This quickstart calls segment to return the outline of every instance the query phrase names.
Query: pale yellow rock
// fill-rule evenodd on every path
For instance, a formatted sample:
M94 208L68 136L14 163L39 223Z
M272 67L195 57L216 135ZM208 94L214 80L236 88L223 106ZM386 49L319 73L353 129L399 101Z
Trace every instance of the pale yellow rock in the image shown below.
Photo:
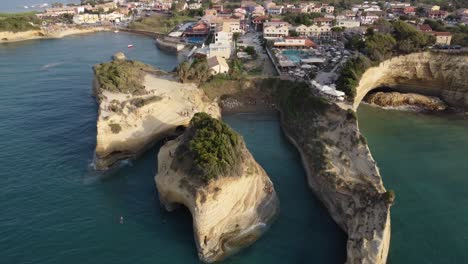
M272 183L263 169L254 159L244 146L243 153L242 176L224 176L210 181L207 186L194 183L193 176L188 175L173 164L173 154L180 142L180 138L167 142L160 150L158 157L158 174L154 176L161 203L169 210L173 210L175 206L181 204L187 207L192 215L195 242L200 260L208 263L221 260L256 241L266 230L279 212L279 203Z
M61 38L72 35L84 34L97 32L102 31L106 31L110 29L103 27L82 28L76 27L60 27L55 30L47 30L44 28L40 29L21 32L7 32L9 31L0 32L0 43L20 42L21 41L40 39L52 39Z
M392 202L388 198L379 171L364 140L358 129L357 120L336 104L331 104L326 111L305 123L292 119L286 120L283 113L281 122L286 135L299 151L306 171L309 185L316 195L323 203L336 223L348 234L347 249L347 264L382 264L386 263L390 242L390 207Z
M398 88L406 92L413 92L428 95L433 95L438 97L451 106L468 108L468 55L464 54L453 54L425 52L396 57L382 62L379 66L368 69L363 75L356 90L357 94L352 107L356 110L361 101L368 92L380 86L386 86Z
M123 93L115 93L100 89L96 79L94 84L99 104L99 111L97 123L97 138L95 166L99 169L105 169L121 159L134 158L159 140L175 132L178 127L187 125L196 112L205 112L216 118L220 117L221 113L217 103L209 101L205 96L204 92L193 84L181 84L169 74L158 76L151 74L147 74L144 80L145 89L149 94L137 96ZM160 99L140 107L136 107L130 103L132 99L158 97ZM113 124L117 124L120 129L117 133L112 131ZM121 110L117 112L112 111L112 104Z
M433 111L440 111L445 110L447 106L442 100L437 97L421 95L421 94L410 93L388 92L376 92L378 93L369 94L363 99L368 103L384 107L398 108L401 107L415 107L426 110Z

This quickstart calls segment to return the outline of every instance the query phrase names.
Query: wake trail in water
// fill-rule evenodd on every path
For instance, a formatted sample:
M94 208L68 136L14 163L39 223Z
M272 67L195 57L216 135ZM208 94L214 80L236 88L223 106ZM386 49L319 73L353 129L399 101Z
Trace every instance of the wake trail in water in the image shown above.
M64 62L52 62L54 63L50 63L43 65L40 69L41 71L45 71L51 68L53 68L64 64Z

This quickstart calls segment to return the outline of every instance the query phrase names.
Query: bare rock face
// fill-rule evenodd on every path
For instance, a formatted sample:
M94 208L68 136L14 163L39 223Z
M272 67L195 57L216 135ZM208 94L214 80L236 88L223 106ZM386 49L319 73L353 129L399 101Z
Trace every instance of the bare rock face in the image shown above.
M412 92L420 94L436 96L440 98L450 106L464 108L468 108L468 67L468 55L464 54L457 54L422 52L396 57L382 62L379 66L370 68L364 73L356 90L357 94L352 108L356 109L363 98L369 91L380 86L388 86L406 92Z
M216 156L234 154L229 146L220 152L212 149L210 150L219 154L212 156L205 154L201 157L190 151L191 146L200 144L200 142L191 144L195 138L207 131L199 132L193 130L192 123L184 134L175 140L167 142L160 150L158 157L158 171L155 180L160 200L167 210L171 211L178 205L184 205L189 209L192 215L195 241L199 257L203 261L208 263L221 260L256 241L267 229L279 212L279 203L272 183L263 169L254 159L247 149L241 137L239 135L238 148L235 152L234 160L229 158L224 159L228 163L226 171L208 168L208 169L194 165L195 160L206 161ZM211 141L208 145L213 146ZM205 176L210 175L209 179Z
M292 87L288 93L287 88L281 87L278 105L281 113L281 124L286 135L299 151L307 176L308 183L315 194L323 203L336 223L348 234L347 249L347 264L386 264L390 241L390 208L394 198L393 192L385 189L378 169L372 157L365 140L359 131L355 112L350 109L346 110L337 104L328 102L323 99L312 96L308 85L302 87Z
M432 111L442 111L446 109L446 104L441 100L438 97L421 95L412 93L386 92L376 92L378 93L368 94L364 99L365 102L383 107L391 107L395 108L402 107L416 107L420 109Z
M121 160L134 158L163 138L173 134L182 127L187 126L193 115L198 112L206 112L218 118L221 114L216 102L209 101L202 90L197 88L195 84L183 84L179 82L170 74L154 70L154 73L145 71L141 73L140 88L133 92L124 92L117 90L112 91L103 89L98 77L95 77L94 90L99 106L99 110L97 122L97 143L95 153L95 167L100 170L106 169Z
M122 52L118 52L116 53L112 56L113 60L125 60L126 58L125 54Z

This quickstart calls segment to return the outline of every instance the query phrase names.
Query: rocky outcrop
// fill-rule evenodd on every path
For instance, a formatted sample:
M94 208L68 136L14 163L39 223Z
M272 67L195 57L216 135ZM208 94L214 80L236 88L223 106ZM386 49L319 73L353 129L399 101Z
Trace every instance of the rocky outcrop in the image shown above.
M356 90L357 94L352 107L356 109L361 101L369 91L378 87L383 86L391 87L403 92L411 92L439 97L450 106L464 108L468 108L468 67L468 56L466 53L462 54L458 54L427 52L422 52L396 57L382 62L379 66L368 69L363 75Z
M412 93L386 92L378 92L376 93L372 93L367 95L364 99L365 102L382 107L399 108L412 108L414 107L418 109L432 111L442 111L446 109L446 104L440 99L438 97L421 95Z
M359 131L355 112L350 109L346 110L334 103L327 102L323 99L312 96L308 85L303 87L290 87L289 93L285 87L279 87L278 106L281 113L281 124L286 135L299 151L306 171L309 185L316 195L324 204L335 221L348 235L346 264L358 263L381 264L386 263L390 242L390 208L394 198L394 193L385 189L378 169L367 146L366 141Z
M103 170L121 160L134 158L150 147L159 140L169 135L174 134L179 127L187 126L193 115L198 112L206 112L216 117L221 116L218 104L207 99L203 91L199 89L193 84L182 84L171 74L155 70L154 72L144 72L141 82L144 88L136 93L130 93L111 91L102 88L97 77L94 81L94 89L99 105L99 110L97 122L97 134L95 156L95 165L97 169Z
M245 247L251 244L263 234L278 213L279 203L272 183L263 169L254 159L247 149L240 135L239 149L234 156L236 161L226 162L232 165L225 173L217 174L209 180L205 180L192 168L194 160L201 156L192 156L183 151L192 142L188 135L195 133L192 124L187 131L177 139L167 142L160 150L158 156L158 172L155 179L160 200L167 210L171 211L178 205L182 204L190 210L193 220L194 237L199 257L203 262L210 262L219 261ZM223 153L228 153L233 150L229 149Z

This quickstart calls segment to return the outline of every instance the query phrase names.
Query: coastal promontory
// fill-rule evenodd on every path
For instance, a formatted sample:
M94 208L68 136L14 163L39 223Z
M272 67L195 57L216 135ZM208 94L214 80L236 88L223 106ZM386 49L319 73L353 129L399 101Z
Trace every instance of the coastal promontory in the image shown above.
M206 112L215 117L220 117L220 111L217 104L207 99L203 91L199 89L193 84L183 84L177 81L177 77L170 73L163 72L143 63L126 59L122 54L116 54L113 61L100 64L94 66L94 92L99 105L99 110L97 122L97 135L95 165L97 169L106 169L121 160L134 158L163 138L173 134L188 124L193 115L198 112Z
M191 120L188 128L181 136L174 140L167 142L160 150L158 156L158 172L155 178L160 200L167 210L171 211L179 205L184 205L190 210L193 220L194 237L199 257L203 262L210 262L219 261L245 247L251 244L261 236L272 222L279 211L279 204L273 184L264 170L254 159L246 147L242 137L221 121L215 119L204 113L197 113Z

